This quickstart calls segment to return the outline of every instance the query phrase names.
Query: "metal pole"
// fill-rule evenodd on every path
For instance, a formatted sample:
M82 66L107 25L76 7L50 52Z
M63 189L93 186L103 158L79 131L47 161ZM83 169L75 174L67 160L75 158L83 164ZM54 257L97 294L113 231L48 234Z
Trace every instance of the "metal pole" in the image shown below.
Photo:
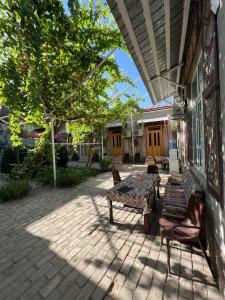
M130 83L127 87L118 94L111 99L114 100L118 98L120 96L126 92L124 91L126 91L131 87L133 86L131 85ZM133 84L137 82L141 79L140 75L133 83Z
M101 139L101 143L102 157L102 161L104 158L104 148L103 141L104 143L103 130L102 132Z
M132 112L130 116L131 124L131 131L132 145L132 160L134 163L134 151L135 153L134 146L134 141L133 126L133 119Z
M51 118L51 134L52 146L52 150L53 166L53 174L54 182L54 186L56 186L56 165L55 150L54 134L54 120L55 119Z

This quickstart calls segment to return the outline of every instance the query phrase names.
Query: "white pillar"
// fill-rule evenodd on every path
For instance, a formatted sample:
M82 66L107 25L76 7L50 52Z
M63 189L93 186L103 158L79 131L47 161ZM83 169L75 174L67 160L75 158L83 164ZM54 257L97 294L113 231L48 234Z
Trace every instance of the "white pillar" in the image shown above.
M135 153L134 146L134 140L133 125L133 119L132 112L130 116L131 124L131 131L132 145L132 160L134 163L134 158L135 154L134 151Z
M51 122L51 134L52 146L52 150L53 166L53 172L54 186L56 186L56 162L55 149L54 134L54 120L52 117Z
M104 142L103 132L102 130L101 140L101 144L102 156L102 161L104 157L104 146L103 142Z

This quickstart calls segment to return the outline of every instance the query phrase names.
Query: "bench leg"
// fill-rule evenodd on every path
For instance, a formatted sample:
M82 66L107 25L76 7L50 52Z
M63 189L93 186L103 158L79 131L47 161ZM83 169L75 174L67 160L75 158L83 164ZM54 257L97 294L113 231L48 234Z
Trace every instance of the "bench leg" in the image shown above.
M159 185L157 185L157 197L160 198Z
M149 214L144 214L144 229L146 234L149 234L150 230L150 218Z
M156 191L154 187L154 197L151 207L152 211L155 212L156 210Z
M110 224L113 224L113 212L112 201L108 200L109 214L109 218Z
M166 239L167 253L167 258L168 270L168 274L170 274L170 241L167 237Z

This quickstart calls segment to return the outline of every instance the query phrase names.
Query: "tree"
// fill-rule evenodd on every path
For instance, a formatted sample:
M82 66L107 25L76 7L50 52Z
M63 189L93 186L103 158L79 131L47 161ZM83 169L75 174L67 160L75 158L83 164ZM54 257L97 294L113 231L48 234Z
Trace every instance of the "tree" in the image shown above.
M121 36L110 15L108 7L94 1L89 1L89 7L76 0L67 1L70 9L70 14L66 14L61 1L57 0L2 0L0 6L0 102L6 104L10 110L10 127L12 134L12 141L15 146L20 145L20 121L22 116L27 122L40 125L46 128L50 126L47 121L52 118L82 121L87 120L91 123L100 118L103 111L107 111L111 104L107 91L114 89L116 82L130 81L119 69L113 57L109 59L93 74L92 78L87 81L88 76L104 57L106 52L116 48L125 48Z
M75 145L79 142L83 141L86 139L88 143L100 142L103 131L107 124L113 121L118 120L125 125L131 113L135 116L141 114L142 110L139 106L139 101L142 100L126 95L127 98L125 102L120 99L113 100L110 105L105 107L103 106L96 108L96 113L92 116L92 120L90 123L89 119L82 119L67 123L67 132L73 136L73 142ZM89 145L88 152L88 164L90 160L90 155L91 145Z

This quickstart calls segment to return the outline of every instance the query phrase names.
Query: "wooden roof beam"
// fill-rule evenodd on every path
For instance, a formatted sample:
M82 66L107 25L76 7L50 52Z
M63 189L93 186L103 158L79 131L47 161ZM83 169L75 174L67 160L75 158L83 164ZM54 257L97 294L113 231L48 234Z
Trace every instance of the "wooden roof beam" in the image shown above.
M163 94L161 80L159 76L160 76L160 71L158 59L156 44L154 31L153 29L153 25L150 7L149 2L149 0L141 0L142 4L144 17L145 19L145 23L151 46L153 55L153 58L155 66L156 74L158 77L158 82L160 89L161 98L163 98L164 95Z
M152 100L155 104L157 101L156 96L152 85L150 79L148 72L139 47L136 36L133 29L132 24L129 17L126 7L124 3L124 0L115 0L117 4L117 6L121 16L123 17L123 20L130 38L130 42L131 41L137 56L138 60L140 64L144 74L149 88L151 92L153 98Z
M183 57L184 48L185 44L187 28L189 15L190 7L190 0L184 0L183 15L182 29L181 40L179 53L179 57L178 64L181 64ZM176 82L179 83L180 79L181 66L177 70L177 75ZM176 91L178 88L177 86Z

